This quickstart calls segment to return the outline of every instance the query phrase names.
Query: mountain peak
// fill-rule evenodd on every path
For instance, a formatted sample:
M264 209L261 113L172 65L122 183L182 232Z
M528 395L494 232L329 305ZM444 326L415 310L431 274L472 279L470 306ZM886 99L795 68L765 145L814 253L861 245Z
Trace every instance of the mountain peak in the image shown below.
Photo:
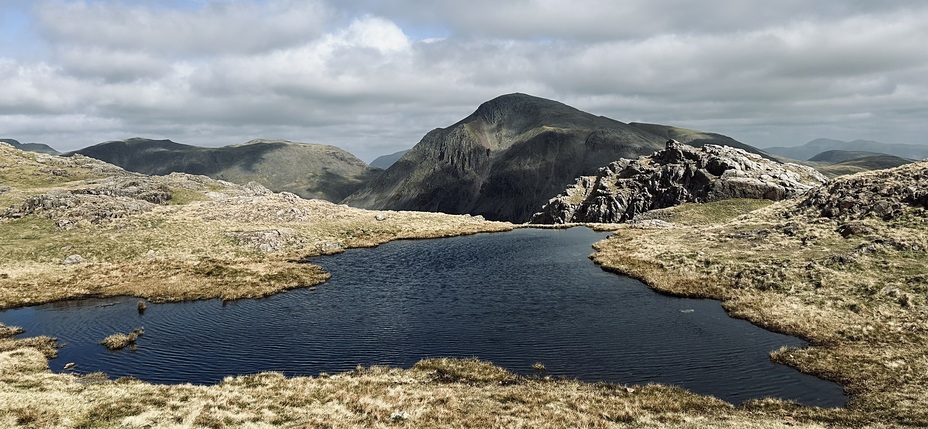
M470 115L456 125L472 123L480 128L487 127L511 135L517 135L527 131L543 127L566 128L591 128L623 126L620 122L607 118L594 115L556 101L521 93L512 93L499 96L483 103Z
M663 147L664 138L652 135L618 121L584 112L559 102L521 93L501 95L482 104L470 115L449 127L432 130L411 150L376 179L345 200L346 204L367 208L384 208L396 210L419 210L480 215L493 220L526 221L541 205L580 175L592 174L607 163L622 157L642 155Z

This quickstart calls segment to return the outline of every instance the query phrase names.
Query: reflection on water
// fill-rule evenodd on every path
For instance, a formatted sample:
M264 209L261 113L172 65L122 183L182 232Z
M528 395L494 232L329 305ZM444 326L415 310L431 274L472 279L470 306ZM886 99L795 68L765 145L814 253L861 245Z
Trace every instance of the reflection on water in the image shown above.
M359 249L313 260L333 275L330 281L316 288L295 290L264 299L222 303L218 300L168 304L150 304L143 315L137 311L135 298L77 301L0 312L0 322L24 327L29 335L55 335L66 345L50 366L59 371L66 362L75 362L81 372L103 371L112 376L129 376L160 383L214 383L229 375L278 370L292 376L346 371L361 365L382 364L407 367L426 357L479 357L520 373L532 373L531 364L543 362L548 375L630 384L653 382L672 384L737 403L751 398L774 396L820 406L842 406L846 398L839 386L770 362L768 353L782 345L801 346L799 339L765 331L744 321L728 318L717 301L673 298L657 294L638 281L602 271L588 259L592 243L606 236L580 227L568 230L526 230L435 240L394 242L372 249ZM142 326L146 329L136 351L110 352L97 343L105 336Z

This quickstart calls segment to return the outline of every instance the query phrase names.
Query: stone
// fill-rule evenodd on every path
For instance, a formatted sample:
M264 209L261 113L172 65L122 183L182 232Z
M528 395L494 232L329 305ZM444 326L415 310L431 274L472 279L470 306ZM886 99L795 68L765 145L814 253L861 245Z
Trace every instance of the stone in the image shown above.
M647 211L674 206L685 202L701 203L736 198L768 199L776 201L797 196L827 182L826 178L812 168L793 164L783 164L740 149L708 144L697 148L669 140L664 150L634 160L620 159L600 169L597 175L580 177L564 192L548 201L529 221L538 224L587 223L615 223L626 222Z
M86 262L84 258L80 255L76 254L73 254L68 256L64 259L62 263L65 265L74 265L81 264Z
M873 232L875 228L872 228L860 222L848 222L842 224L838 227L836 231L844 238L848 238L855 235L862 235Z
M867 218L877 218L885 220L892 220L902 215L910 209L928 209L928 161L920 161L891 169L868 172L839 178L807 195L800 204L801 208L811 210L823 217L836 219L847 222Z

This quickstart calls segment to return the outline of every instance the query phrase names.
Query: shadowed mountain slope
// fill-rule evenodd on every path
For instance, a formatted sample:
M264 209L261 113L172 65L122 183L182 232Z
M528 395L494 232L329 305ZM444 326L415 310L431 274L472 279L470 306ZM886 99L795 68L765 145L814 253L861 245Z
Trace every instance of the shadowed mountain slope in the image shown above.
M181 144L166 140L154 140L133 138L123 141L114 141L102 143L74 152L117 165L131 171L153 175L164 175L176 172L203 175L235 183L257 182L276 192L288 191L306 198L317 198L338 202L381 171L372 168L348 152L333 146L299 143L277 140L253 140L248 143L217 148L207 148Z
M388 155L384 155L377 158L370 163L370 166L376 168L383 169L385 170L391 166L411 149L407 149L405 150L399 151Z
M37 143L21 143L14 139L0 139L0 142L8 143L15 148L25 151L44 153L48 154L55 155L59 154L59 152L53 148L45 144Z
M862 151L831 150L819 154L809 159L807 163L828 176L833 177L867 171L893 168L913 162L913 160L881 153Z
M564 190L576 177L595 174L598 169L620 158L634 158L662 149L667 138L644 129L601 116L596 116L555 101L518 93L501 96L484 103L473 113L456 124L428 132L420 142L380 176L346 199L343 203L365 208L431 211L459 214L481 215L489 219L524 222L550 198Z
M879 156L885 156L886 154L874 152L864 151L829 150L818 154L808 159L808 161L830 163L839 163L857 159ZM905 161L911 162L912 161L902 159Z

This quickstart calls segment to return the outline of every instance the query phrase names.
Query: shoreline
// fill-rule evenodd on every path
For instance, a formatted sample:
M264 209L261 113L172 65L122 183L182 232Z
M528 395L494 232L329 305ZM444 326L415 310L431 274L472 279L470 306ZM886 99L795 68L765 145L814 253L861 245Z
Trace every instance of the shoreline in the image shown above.
M213 386L155 385L134 380L54 373L47 367L55 345L48 337L13 338L12 330L0 329L0 427L363 427L395 425L401 427L705 427L728 428L808 427L928 427L928 322L924 209L905 208L894 221L866 218L847 223L825 219L797 208L797 202L770 203L730 201L655 211L652 224L617 227L609 238L596 244L593 261L645 282L654 291L721 300L728 316L805 339L811 347L776 350L770 359L843 385L851 400L844 409L821 409L770 398L750 401L739 407L664 385L622 386L583 383L567 380L525 380L489 363L470 360L431 360L407 369L372 367L334 375L288 378L275 372L229 378ZM11 208L0 215L0 309L85 296L130 296L150 300L241 299L268 296L295 284L319 284L326 274L317 266L297 263L301 258L403 239L425 239L530 227L434 213L369 211L190 175L142 176L87 158L40 158L0 146L5 178L27 178L0 195L0 203Z
M97 386L97 395L116 389L131 389L137 391L158 391L160 395L174 395L169 392L194 390L201 393L185 393L208 396L226 394L231 386L252 385L248 380L273 380L280 389L291 389L297 386L312 385L314 389L326 389L350 379L354 382L382 384L393 390L405 385L416 390L416 395L427 396L449 391L462 400L498 395L500 391L519 390L518 399L527 401L545 391L555 392L555 396L573 395L583 392L585 408L591 405L585 401L617 402L617 407L627 410L649 404L634 412L618 413L614 410L603 412L609 416L623 416L619 420L584 413L571 415L585 421L597 421L607 426L617 424L644 424L655 427L676 427L687 422L701 422L698 427L772 427L791 421L817 426L822 421L841 422L849 427L854 413L846 408L797 407L789 401L770 399L754 399L737 406L711 397L694 394L672 386L654 385L640 385L632 386L608 383L594 383L550 377L534 377L520 376L485 361L450 359L425 360L408 369L388 367L360 368L354 371L330 375L285 377L276 373L230 376L221 382L207 385L171 384L153 384L136 380L103 378L96 374L82 375L48 372L48 360L46 356L43 375L33 373L30 377L46 378L64 386L85 385ZM408 427L424 425L483 427L459 423L474 417L464 414L456 414L446 420L421 420L417 417L409 418ZM355 416L355 423L363 425L379 425L392 420L381 416L377 418ZM480 378L483 371L490 371L500 378L490 384ZM538 425L550 425L555 417L543 412L544 420L533 420ZM666 408L667 403L675 404L672 412L656 410ZM535 415L541 409L531 408L525 411ZM391 402L388 394L386 398L375 396L380 401ZM512 410L496 409L498 413L511 413ZM332 424L331 418L316 421ZM305 424L296 419L287 424ZM125 422L133 417L127 416L120 421ZM155 423L155 427L172 427ZM269 391L261 394L275 397ZM602 270L612 271L597 263ZM41 366L39 362L34 362L35 367ZM259 407L253 403L248 408ZM311 422L305 427L315 427Z

